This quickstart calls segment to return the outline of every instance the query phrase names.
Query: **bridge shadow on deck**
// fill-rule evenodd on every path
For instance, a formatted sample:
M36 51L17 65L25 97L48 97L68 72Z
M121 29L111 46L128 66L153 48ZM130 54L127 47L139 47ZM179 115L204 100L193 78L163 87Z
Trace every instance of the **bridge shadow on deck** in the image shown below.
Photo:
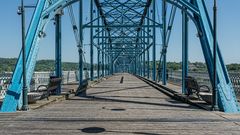
M174 104L169 104L159 103L143 102L139 101L127 100L120 99L106 98L102 97L90 96L86 96L85 98L75 99L77 98L71 99L68 100L77 100L81 101L86 100L97 101L112 102L126 103L135 104L145 105L158 106L162 106L176 108L194 109L200 109L195 107L194 107L190 105L189 106L179 105L179 104L183 104L183 103L175 101L172 101L171 100L167 102L173 103L174 102ZM141 98L140 96L139 98ZM177 102L178 104L176 104Z
M116 76L111 80L103 82L101 85L97 85L87 90L87 95L83 97L79 96L81 98L72 98L68 100L91 101L100 101L107 102L124 103L142 105L170 107L169 109L175 110L181 108L194 110L198 110L200 109L194 106L188 105L185 104L185 103L174 100L167 96L154 95L144 95L144 93L139 95L139 92L148 92L148 88L150 93L151 92L155 92L155 88L136 78L134 77L132 78L126 74L124 82L123 80L123 76ZM156 93L162 94L164 95L164 94L156 90ZM128 94L127 91L131 92L131 94ZM131 84L135 84L139 86L136 86ZM136 92L136 95L133 93ZM122 94L118 93L121 92ZM120 79L120 84L119 82Z
M113 92L124 91L133 89L146 88L151 86L140 86L138 87L129 87L121 89L113 90L106 91L100 92L90 93L87 95L91 96L89 95L101 94ZM96 88L112 88L110 87L93 87Z

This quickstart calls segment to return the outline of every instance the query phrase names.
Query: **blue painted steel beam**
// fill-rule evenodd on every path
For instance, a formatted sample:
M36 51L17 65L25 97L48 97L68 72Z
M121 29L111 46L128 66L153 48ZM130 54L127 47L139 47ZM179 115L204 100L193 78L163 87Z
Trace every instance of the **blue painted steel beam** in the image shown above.
M108 59L108 65L107 63L108 69L108 75L112 74L111 73L111 57L109 55L108 57L107 61Z
M25 11L24 2L25 1L21 0L21 14L22 35L21 34L22 38L22 59L23 63L22 61L23 74L22 72L23 76L23 85L22 92L23 92L22 96L23 100L22 103L23 101L22 109L23 111L27 111L29 109L28 106L28 88L26 80L26 51L25 47L26 49L25 45L26 47L25 38Z
M107 53L105 56L105 61L106 65L105 63L106 69L106 75L109 76L109 59L108 61L109 57ZM107 44L108 42L109 44L109 40L107 39L105 39ZM107 31L105 31L105 37L107 35ZM107 50L109 47L109 45L106 45Z
M150 52L149 51L151 50L147 49L147 77L149 80L150 76ZM150 21L151 20L147 19L147 24L148 28L147 26L147 32L150 33L150 29L149 24L150 26ZM147 45L150 45L150 38L147 38ZM150 15L150 11L148 10L147 18L148 17L149 19Z
M104 77L105 75L105 68L104 63L105 65L104 59L104 55L105 57L104 51L102 51L102 76ZM104 49L104 42L106 41L102 38L102 50ZM102 36L104 35L104 30L102 30Z
M111 75L115 74L114 73L114 69L113 56L111 56L111 61L110 59L111 65Z
M93 59L94 56L93 45L94 44L93 41L93 27L91 27L90 30L90 80L93 81L94 79L94 68L93 61L94 57ZM93 26L93 21L92 23L93 17L93 3L94 5L93 0L91 0L90 5L90 18L91 24L89 25Z
M112 52L110 55L109 57L111 57L109 59L110 63L109 67L110 65L110 74L113 75L113 72L114 68L113 70L114 66L113 57L113 53ZM110 48L111 52L113 51L113 45L111 43L113 42L110 42Z
M97 50L97 76L99 80L100 78L100 49L98 49ZM99 14L98 12L98 16L99 20L98 18L97 22L98 27L100 25L100 21ZM100 48L100 40L98 37L97 41L97 44L99 48ZM99 30L100 32L100 28L97 28L98 33L96 34L99 36L100 35Z
M146 60L145 55L146 57L146 51L144 51L143 55L143 77L147 76L146 75ZM146 49L146 45L144 43L143 46L144 50ZM145 37L145 32L144 32L146 28L144 28L143 35ZM146 38L145 38L143 40L145 43ZM144 21L144 23L145 23L145 22Z
M166 41L167 46L168 46L171 35L172 30L174 21L175 19L176 12L177 8L174 6L172 6L170 15L168 25L167 33L166 38L167 38ZM185 12L186 14L188 13L186 12Z
M166 0L163 0L162 3L162 15L163 31L162 29L163 33L162 40L163 44L162 42L163 46L163 53L162 51L163 55L162 72L162 84L165 85L167 84L167 79L166 77L167 71L166 67L167 69L167 62L166 58L167 50L166 35L167 29L167 23L166 19L167 11L167 5Z
M149 27L146 25L129 25L123 24L125 25L113 25L107 26L107 27L111 29L112 29L116 28L114 29L119 28L128 28L126 27L133 28L137 28L141 27L141 28L145 27ZM102 26L95 25L91 26L94 28L105 28L106 26ZM158 24L155 26L157 28L162 28L162 25ZM84 28L91 28L91 27L90 25L84 25ZM153 25L148 26L150 27L155 27Z
M193 13L197 15L199 15L199 11L198 7L197 7L191 3L186 0L166 0L166 2L167 2L183 10L184 10L185 7Z
M213 67L213 82L212 87L213 85L212 92L212 109L213 111L217 111L219 110L218 103L218 98L217 81L217 55L216 57L217 53L217 2L218 1L214 0L213 13L213 64L214 62Z
M152 0L153 8L152 19L154 20L153 25L154 26L153 29L153 41L152 56L153 61L152 64L153 67L152 72L152 80L155 81L156 81L156 27L155 29L156 22L155 24L156 18L156 1L154 0Z
M61 50L62 46L62 37L61 26L62 28L61 23L61 18L62 12L60 11L57 15L56 13L55 20L55 76L59 78L62 78L62 48ZM61 94L61 84L59 84L57 89L56 90L56 94L59 95Z
M137 57L135 57L134 64L134 74L137 75Z
M49 21L48 19L42 20L41 18L42 12L45 6L47 6L45 2L45 0L40 0L42 1L38 1L38 3L34 12L26 37L26 70L28 71L26 75L27 84L29 87L32 76L36 62L39 45L37 44L39 40L43 35L43 33L41 32L44 28L44 24ZM1 108L1 112L15 112L18 105L18 109L22 107L22 96L21 98L22 90L22 53L21 51L13 74L10 86L8 88L7 94L3 101Z
M83 85L83 0L80 0L79 3L79 39L80 39L78 48L79 62L79 84L78 88L81 89Z
M139 57L137 57L137 75L140 75L140 71L139 67L140 63Z
M188 18L186 12L182 11L182 93L185 94L186 94L187 90L186 91L185 80L188 75Z
M136 39L136 37L134 36L113 36L110 38L114 39L125 38L126 39L130 38L131 39ZM97 37L99 36L94 36L94 38L107 38L108 40L109 36L101 37L102 36ZM139 38L148 38L151 36L144 36L146 37L140 36L137 37ZM141 40L142 39L140 39L140 40Z
M142 76L143 70L142 62L142 58L143 58L142 54L143 53L139 54L139 66L140 72L140 76ZM139 38L138 42L138 46L141 48L142 48L142 46L141 41L143 41L139 39L142 38L142 31L140 28L139 35L141 35L137 38ZM141 50L143 49L139 49Z
M219 105L219 109L220 109L225 112L232 113L239 113L240 109L239 108L239 104L236 98L236 96L232 85L225 65L219 48L217 48L217 86L219 101L218 99ZM205 59L208 69L209 75L212 83L213 85L213 79L212 75L213 71L213 63L214 65L213 58L213 31L211 23L208 14L204 1L198 0L196 1L192 1L193 4L198 7L200 15L194 15L197 25L196 25L200 31L199 32L199 36L201 43L202 48Z

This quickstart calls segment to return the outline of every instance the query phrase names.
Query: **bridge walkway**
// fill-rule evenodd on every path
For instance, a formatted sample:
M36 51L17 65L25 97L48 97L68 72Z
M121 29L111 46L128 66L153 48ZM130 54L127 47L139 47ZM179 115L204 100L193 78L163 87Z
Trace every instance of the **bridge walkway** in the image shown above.
M55 103L36 110L31 110L27 112L21 112L9 114L0 114L0 134L15 134L19 135L32 134L55 134L70 135L96 133L103 134L114 134L112 135L125 134L154 135L169 134L240 134L240 122L239 115L230 114L226 114L218 112L212 112L203 110L196 107L172 99L145 83L136 77L129 74L117 74L88 89L87 93L88 97L73 97L68 100Z

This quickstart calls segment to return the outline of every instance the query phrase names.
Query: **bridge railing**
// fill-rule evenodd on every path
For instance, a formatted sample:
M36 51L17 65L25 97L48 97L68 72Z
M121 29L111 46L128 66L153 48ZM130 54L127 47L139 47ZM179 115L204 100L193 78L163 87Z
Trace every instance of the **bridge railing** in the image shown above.
M55 74L52 72L34 72L32 80L30 84L30 91L36 90L37 87L41 85L47 85L49 81L49 76ZM65 84L76 82L78 81L78 72L76 71L63 71L63 79L62 83ZM8 87L11 80L12 74L13 73L10 72L6 73L0 74L0 90L7 90Z
M193 71L189 71L188 74L189 76L193 76L197 79L199 84L201 85L205 85L209 86L210 89L212 89L212 86L210 82L209 74L207 72ZM178 71L168 70L167 75L167 79L169 83L180 86L182 85L182 71ZM234 72L229 72L229 76L231 81L237 97L240 99L240 73ZM150 80L152 77L152 70L150 70ZM146 78L146 75L145 76Z
M197 79L200 84L206 85L210 87L211 89L212 87L210 81L210 80L209 76L207 72L191 72L190 70L189 75L189 76L193 76ZM232 72L229 73L229 74L231 82L232 82L235 92L239 99L240 99L240 73ZM169 82L174 84L177 85L182 85L182 72L180 71L170 71L168 74L168 80Z
M240 73L235 73L237 72L233 73L229 73L231 81L235 90L237 96L240 98Z
M55 73L50 71L48 72L34 72L32 80L30 84L30 91L32 91L36 90L38 86L43 85L47 85L49 81L49 76L53 75ZM62 84L67 84L77 82L79 81L79 72L77 71L63 71L62 74L63 79ZM11 80L12 74L12 72L8 72L0 74L0 90L7 90L8 87ZM83 79L88 79L89 77L90 71L86 70L84 73ZM97 78L97 71L94 71L94 78Z

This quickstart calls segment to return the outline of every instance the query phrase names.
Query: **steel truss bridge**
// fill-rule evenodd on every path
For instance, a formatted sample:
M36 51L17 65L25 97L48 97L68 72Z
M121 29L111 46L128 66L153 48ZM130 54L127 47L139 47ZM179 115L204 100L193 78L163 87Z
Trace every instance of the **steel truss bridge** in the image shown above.
M50 21L54 19L56 24L56 76L61 77L61 39L65 37L61 37L61 18L63 9L67 7L71 18L73 31L75 35L79 56L79 87L81 87L83 82L83 31L90 28L90 79L93 80L94 62L93 64L94 57L97 57L98 67L98 78L102 76L107 76L117 72L126 71L130 73L139 75L150 78L154 81L161 79L164 86L167 83L166 78L166 61L168 45L175 16L177 10L182 10L182 67L183 93L185 93L184 80L188 73L188 25L189 21L193 22L198 32L198 36L207 66L211 82L213 83L213 37L213 30L204 0L90 0L90 21L83 25L83 17L85 13L83 7L85 0L38 0L33 16L26 35L26 75L27 85L29 86L34 70L39 49L39 42L45 35L46 27ZM225 112L239 112L239 108L233 88L219 48L217 48L217 83L219 108ZM22 78L23 74L21 50L11 82L1 109L2 112L13 112L22 107L22 89L23 83ZM162 76L158 76L156 61L156 52L161 52L160 64ZM162 50L156 50L156 40L162 40ZM79 3L79 12L75 13L71 5L75 3ZM161 34L161 39L156 39L156 34L158 30ZM74 19L74 14L80 14L78 22ZM161 21L156 19L157 14L161 14ZM161 12L157 13L157 8L162 8ZM94 52L94 47L97 47L97 52ZM111 69L106 73L105 69ZM94 18L94 13L98 14ZM150 56L152 60L150 64Z

